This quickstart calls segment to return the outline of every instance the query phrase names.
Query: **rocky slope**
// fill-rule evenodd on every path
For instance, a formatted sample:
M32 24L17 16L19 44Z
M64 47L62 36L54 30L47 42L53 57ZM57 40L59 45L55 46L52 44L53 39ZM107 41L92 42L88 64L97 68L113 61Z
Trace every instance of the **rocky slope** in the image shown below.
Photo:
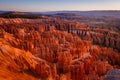
M98 31L89 29L85 26L80 26L79 23L74 22L64 21L57 19L52 18L44 19L34 19L36 20L28 19L2 19L4 18L0 19L0 72L0 79L15 80L29 80L27 79L34 80L103 80L104 76L108 73L107 72L113 69L120 68L120 55L118 50L120 49L119 42L119 34L115 33L115 36L111 35L112 33L111 32L106 34L104 33L105 31L99 29ZM115 41L111 41L111 39L118 40L118 43L112 43ZM108 44L108 47L106 47L100 46L103 44ZM99 45L93 45L93 43L99 43ZM101 41L104 37L106 41ZM112 38L108 40L106 38ZM112 48L115 47L116 49ZM104 32L99 32L102 31Z

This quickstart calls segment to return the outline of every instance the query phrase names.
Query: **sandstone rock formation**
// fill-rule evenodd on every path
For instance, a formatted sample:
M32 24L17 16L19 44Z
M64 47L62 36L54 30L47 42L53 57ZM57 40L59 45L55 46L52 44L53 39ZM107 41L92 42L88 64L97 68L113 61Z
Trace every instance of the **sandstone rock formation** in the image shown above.
M115 33L98 29L94 30L89 29L86 27L82 27L78 24L74 22L64 21L58 19L50 18L46 19L42 19L38 20L38 19L33 20L31 19L1 19L0 30L0 79L15 80L19 79L20 80L24 80L22 79L29 80L27 79L34 80L102 80L104 75L106 75L110 70L118 68L119 70L120 66L119 41L120 36L117 32ZM94 44L98 44L99 45L94 45ZM107 46L108 47L103 47L103 46Z

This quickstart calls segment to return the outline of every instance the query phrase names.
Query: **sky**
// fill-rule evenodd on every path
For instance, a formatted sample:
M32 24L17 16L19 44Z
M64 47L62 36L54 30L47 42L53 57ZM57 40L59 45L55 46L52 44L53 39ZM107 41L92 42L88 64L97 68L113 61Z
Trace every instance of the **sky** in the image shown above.
M53 11L69 10L76 11L83 11L98 10L120 10L120 0L0 0L0 10L18 11L24 11L28 12L26 11L38 12Z

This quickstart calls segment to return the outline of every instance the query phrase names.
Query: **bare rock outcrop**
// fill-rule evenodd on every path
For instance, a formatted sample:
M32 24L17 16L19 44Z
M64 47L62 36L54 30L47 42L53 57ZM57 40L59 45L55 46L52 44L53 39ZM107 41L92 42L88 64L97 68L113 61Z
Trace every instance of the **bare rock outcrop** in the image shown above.
M34 22L31 22L31 19L25 19L25 21L29 21L27 22L21 22L17 23L12 19L8 20L6 19L1 22L4 22L5 20L5 24L1 24L0 27L0 75L1 79L20 79L24 78L26 80L30 79L34 80L38 79L45 80L102 80L103 76L107 74L110 70L118 68L119 70L120 66L120 55L118 49L119 51L119 34L104 30L103 31L99 29L95 30L92 30L82 26L82 29L78 24L74 22L64 21L57 19L53 19L49 18L51 19L38 20L34 20ZM93 45L93 44L97 44L98 45ZM103 46L107 46L108 47L103 47ZM22 20L24 21L24 19L20 19ZM12 76L17 76L15 77Z

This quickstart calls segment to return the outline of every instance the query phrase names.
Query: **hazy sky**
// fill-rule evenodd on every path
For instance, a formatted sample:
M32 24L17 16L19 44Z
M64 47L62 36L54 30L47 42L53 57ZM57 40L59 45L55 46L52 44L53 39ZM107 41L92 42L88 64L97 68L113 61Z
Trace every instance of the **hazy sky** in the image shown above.
M56 11L61 10L120 10L120 0L0 0L0 10L8 10L23 11L54 11L58 10Z

